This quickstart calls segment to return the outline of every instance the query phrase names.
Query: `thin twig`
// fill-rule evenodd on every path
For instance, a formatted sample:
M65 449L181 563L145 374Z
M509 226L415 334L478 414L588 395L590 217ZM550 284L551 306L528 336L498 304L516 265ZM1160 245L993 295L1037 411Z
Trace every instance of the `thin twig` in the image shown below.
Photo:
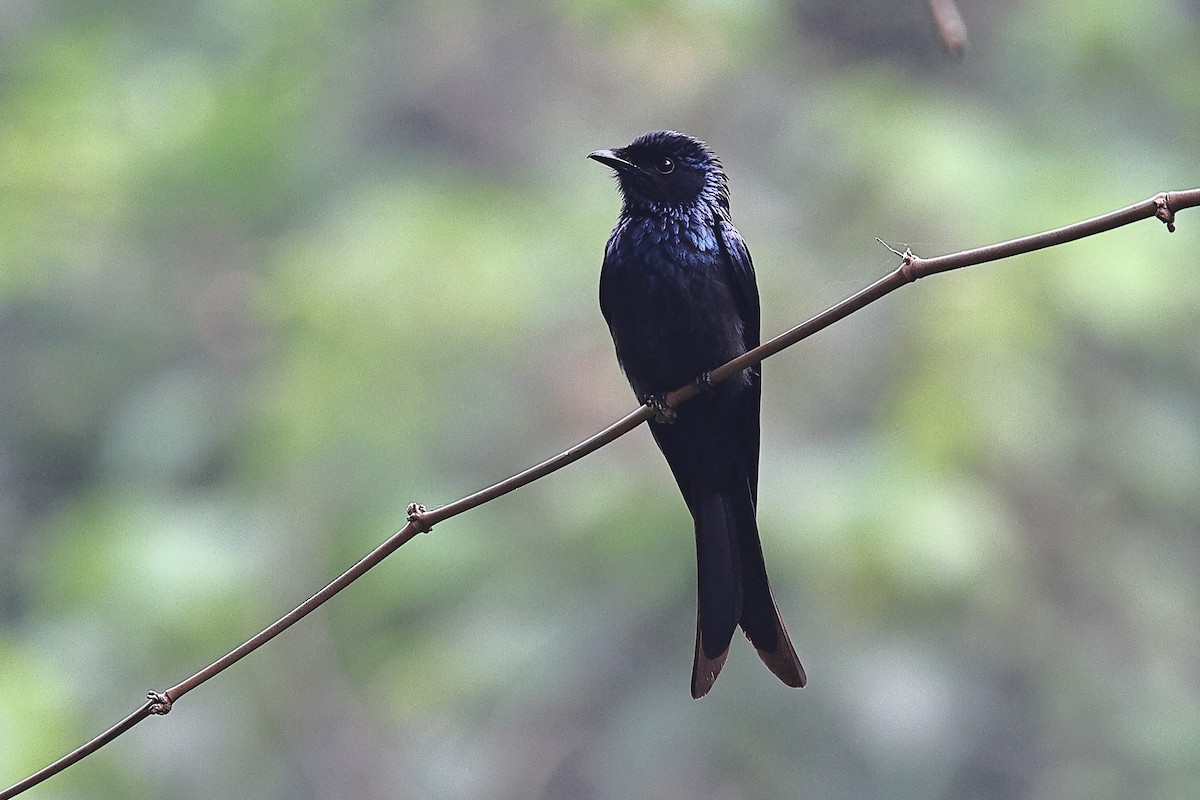
M439 523L515 490L568 465L633 430L655 415L656 409L648 403L579 444L535 466L469 496L433 510L412 503L408 508L408 523L352 567L267 628L215 662L162 693L150 692L147 701L136 711L88 743L0 793L0 800L8 800L81 760L151 715L167 714L175 701L270 641L362 576L402 545ZM896 270L843 301L710 372L710 383L721 382L827 327L902 286L929 275L998 260L1090 236L1151 217L1158 217L1173 232L1175 212L1200 205L1200 189L1163 193L1120 210L1054 230L936 258L923 259L907 251L898 254L902 262ZM700 390L699 383L692 383L666 394L666 404L673 408L695 396Z
M962 16L953 0L929 0L929 6L940 38L945 48L951 55L959 57L963 55L968 44L967 28Z

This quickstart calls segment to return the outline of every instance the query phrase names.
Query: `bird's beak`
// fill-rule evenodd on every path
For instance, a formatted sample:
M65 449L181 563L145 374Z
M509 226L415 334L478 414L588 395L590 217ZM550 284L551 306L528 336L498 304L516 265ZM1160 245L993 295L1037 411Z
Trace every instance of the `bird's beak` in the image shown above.
M589 159L595 160L612 168L619 173L631 173L640 171L636 165L622 158L615 152L611 150L597 150L588 155Z

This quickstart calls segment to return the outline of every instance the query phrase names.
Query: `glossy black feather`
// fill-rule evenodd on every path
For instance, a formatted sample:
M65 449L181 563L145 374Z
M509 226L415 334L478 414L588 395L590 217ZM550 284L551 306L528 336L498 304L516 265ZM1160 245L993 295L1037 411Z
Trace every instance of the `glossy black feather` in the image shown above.
M704 143L679 133L664 131L646 134L624 148L590 154L615 170L624 201L620 217L606 248L600 283L600 304L614 341L619 363L640 400L678 387L759 344L760 306L750 253L730 218L728 184L720 163ZM652 423L651 429L693 517L697 551L697 642L692 684L693 697L707 694L723 665L734 630L740 625L768 667L787 685L802 686L806 680L771 595L756 524L761 380L757 366L681 406L674 424Z

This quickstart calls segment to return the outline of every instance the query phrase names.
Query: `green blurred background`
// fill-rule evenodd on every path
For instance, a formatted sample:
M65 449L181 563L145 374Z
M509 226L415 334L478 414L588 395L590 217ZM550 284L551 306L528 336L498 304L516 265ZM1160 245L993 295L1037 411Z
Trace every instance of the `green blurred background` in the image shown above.
M1042 230L1200 182L1200 3L1179 1L961 2L972 40L965 60L944 56L920 0L753 2L142 2L48 3L0 3L0 787L25 777L259 630L400 527L410 500L438 506L572 445L633 407L595 301L601 253L619 205L612 179L585 154L667 126L707 139L731 174L734 217L757 261L768 336L798 322L895 267L873 236L929 256ZM32 798L1078 798L1195 798L1200 773L1200 212L1185 211L1173 236L1154 220L1083 242L913 285L767 363L760 523L779 602L812 682L801 692L779 686L739 638L716 690L702 703L688 697L695 596L691 524L666 468L643 429L557 475L421 536L300 626L95 756L28 794Z

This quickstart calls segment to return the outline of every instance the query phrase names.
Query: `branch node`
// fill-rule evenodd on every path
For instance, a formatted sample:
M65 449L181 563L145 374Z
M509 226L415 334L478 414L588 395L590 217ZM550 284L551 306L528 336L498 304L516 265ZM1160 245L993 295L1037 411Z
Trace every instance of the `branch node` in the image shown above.
M1155 216L1167 226L1168 232L1173 233L1176 231L1174 210L1170 207L1169 197L1167 193L1160 193L1154 197L1155 208L1156 206Z
M417 503L410 503L407 508L407 520L411 524L421 533L428 533L432 531L433 526L427 522L426 517L428 510L424 505Z
M905 251L901 252L891 246L880 238L876 237L876 240L891 253L901 259L901 263L899 267L900 273L907 283L913 282L922 276L916 269L918 263L922 260L912 252L910 248L906 247Z
M171 711L173 703L170 697L166 694L152 690L147 693L147 699L152 703L147 712L153 715L166 715Z
M654 412L653 421L660 424L671 424L675 422L677 418L677 413L675 409L670 406L666 399L665 395L659 394L649 395L645 400L643 404L649 406Z

